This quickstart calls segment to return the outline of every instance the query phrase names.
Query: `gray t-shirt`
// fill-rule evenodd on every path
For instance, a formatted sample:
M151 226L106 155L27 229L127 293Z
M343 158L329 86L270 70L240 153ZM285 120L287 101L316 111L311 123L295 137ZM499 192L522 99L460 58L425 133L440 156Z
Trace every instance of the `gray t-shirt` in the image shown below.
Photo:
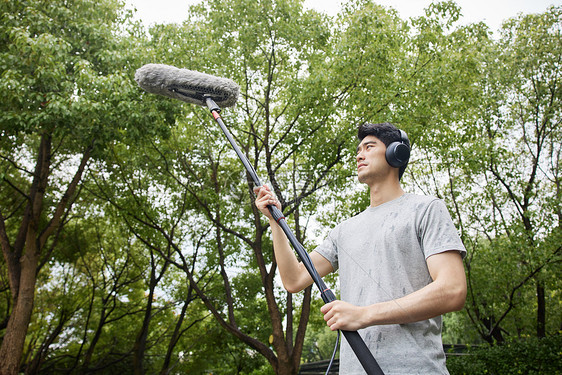
M334 269L339 271L341 300L361 306L397 299L422 288L432 281L425 261L429 256L451 250L458 250L464 258L466 251L444 203L437 198L411 194L405 195L376 207L371 207L335 227L316 251L330 261ZM358 331L375 357L385 375L402 374L448 374L441 339L442 320L441 316L409 324L372 326ZM364 370L346 341L342 340L340 355L340 374L365 374Z

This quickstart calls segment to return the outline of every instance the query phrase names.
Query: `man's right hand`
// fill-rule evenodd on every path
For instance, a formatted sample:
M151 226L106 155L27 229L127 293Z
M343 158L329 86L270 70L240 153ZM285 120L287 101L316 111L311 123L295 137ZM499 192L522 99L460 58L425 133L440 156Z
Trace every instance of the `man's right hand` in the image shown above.
M254 192L256 195L255 205L268 219L273 220L272 216L267 206L270 205L274 205L280 210L282 209L281 205L279 201L275 196L269 187L265 185L257 187L254 187Z

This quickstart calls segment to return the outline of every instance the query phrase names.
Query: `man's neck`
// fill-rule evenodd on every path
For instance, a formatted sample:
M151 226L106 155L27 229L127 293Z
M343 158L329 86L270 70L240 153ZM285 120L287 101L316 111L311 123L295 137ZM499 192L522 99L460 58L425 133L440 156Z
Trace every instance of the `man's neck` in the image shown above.
M404 192L398 180L389 181L382 183L377 183L370 186L370 206L375 207L400 197L404 194Z

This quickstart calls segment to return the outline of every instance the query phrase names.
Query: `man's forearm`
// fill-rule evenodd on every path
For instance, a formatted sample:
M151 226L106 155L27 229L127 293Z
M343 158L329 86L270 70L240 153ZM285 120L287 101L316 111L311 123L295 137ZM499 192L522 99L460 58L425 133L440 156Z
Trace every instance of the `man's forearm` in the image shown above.
M460 309L464 300L465 293L462 288L448 288L444 289L437 283L431 283L430 285L404 297L397 299L366 306L357 306L341 301L335 301L322 307L322 311L325 315L325 319L332 330L340 329L349 330L358 330L372 325L405 324L424 320L452 311Z
M365 309L365 315L364 326L387 324L403 324L415 322L431 318L445 313L462 309L466 294L466 290L459 286L437 282L436 281L417 291L401 298L368 306Z
M279 225L271 218L270 223L272 232L274 252L275 257L281 278L285 289L291 293L295 293L305 288L312 283L312 279L301 262L299 262L291 247L289 242L285 234Z
M355 330L373 325L390 324L404 324L428 319L445 313L462 309L466 296L466 282L461 256L453 250L428 258L428 267L434 281L422 288L412 293L397 299L366 306L357 306L341 301L335 301L322 307L322 311L325 315L325 319L332 330L338 329Z
M274 252L275 257L281 278L285 288L292 293L297 292L307 287L313 282L310 275L302 263L298 261L290 245L287 237L284 232L278 224L273 218L268 208L269 205L274 205L281 211L281 205L272 192L270 188L265 185L254 189L256 196L255 205L269 220L272 232ZM321 277L332 271L331 263L316 252L311 252L310 258Z

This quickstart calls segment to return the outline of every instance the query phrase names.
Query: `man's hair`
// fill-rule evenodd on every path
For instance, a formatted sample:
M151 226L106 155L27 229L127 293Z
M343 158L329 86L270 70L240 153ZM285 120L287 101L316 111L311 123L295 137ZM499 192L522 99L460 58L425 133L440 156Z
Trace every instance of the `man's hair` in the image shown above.
M401 141L401 137L400 130L390 123L387 122L383 123L374 124L366 123L359 126L358 131L358 138L360 143L365 137L370 135L374 136L382 142L383 142L387 148L391 143L397 141ZM399 168L399 179L401 179L404 172L407 166L407 164ZM410 143L408 139L403 142L410 148Z

